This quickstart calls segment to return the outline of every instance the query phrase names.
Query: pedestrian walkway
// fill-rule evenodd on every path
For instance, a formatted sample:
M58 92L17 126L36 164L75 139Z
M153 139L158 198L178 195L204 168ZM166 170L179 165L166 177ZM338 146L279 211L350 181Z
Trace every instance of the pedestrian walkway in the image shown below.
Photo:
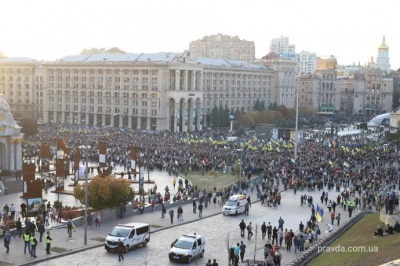
M53 249L50 255L45 254L45 246L44 242L39 242L37 254L38 258L33 258L23 253L23 240L17 237L12 239L10 252L0 258L0 263L7 263L17 265L27 265L33 262L43 261L74 252L79 252L89 248L100 247L104 245L105 238L115 225L131 222L140 222L149 223L153 232L166 229L188 223L199 221L198 212L193 214L192 204L182 204L184 216L184 221L177 221L177 209L178 205L174 205L174 220L172 224L168 212L170 208L167 208L167 213L165 218L161 218L161 209L157 208L153 213L149 206L143 214L135 210L133 215L120 219L111 219L103 221L100 227L93 227L88 228L87 236L87 245L84 245L84 226L78 226L72 234L72 238L68 236L66 227L51 223L50 232L53 239L52 245ZM299 221L294 221L297 213L311 212L311 208L304 206L300 208L300 194L309 193L300 191L294 196L292 189L282 193L282 204L289 205L293 213L281 214L286 221L288 228L296 232L298 228L294 227ZM158 187L162 190L165 185L169 186L173 194L172 181L173 177L164 172L153 171L150 178L155 180ZM220 214L222 206L212 204L203 210L203 219ZM292 252L288 252L283 248L283 255L282 266L294 260L298 256ZM256 255L257 260L263 260L263 247L264 243L261 239L259 231L258 240L260 244L260 248ZM3 200L6 196L7 202L18 199L19 195L7 195L0 198ZM265 216L254 221L253 224L260 224L264 221L268 221L269 217ZM323 237L325 226L328 214L324 214L325 219L321 224L321 232ZM315 205L321 192L312 192ZM343 219L342 222L346 220L348 216L338 207ZM255 202L256 196L255 191L249 195ZM250 207L250 216L245 219L252 221L252 210ZM277 226L277 221L271 220L272 226ZM334 193L330 192L330 198L334 199ZM277 212L281 211L278 208Z

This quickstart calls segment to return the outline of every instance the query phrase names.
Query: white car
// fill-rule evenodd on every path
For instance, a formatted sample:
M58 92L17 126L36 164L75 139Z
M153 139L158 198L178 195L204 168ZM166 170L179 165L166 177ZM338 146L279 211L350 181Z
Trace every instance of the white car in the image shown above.
M171 244L171 248L169 252L169 257L170 261L181 261L190 263L194 258L199 257L203 257L205 252L205 241L204 236L194 234L192 235L182 235L180 239L175 241Z
M150 240L150 225L143 223L129 223L127 224L120 224L113 228L112 232L109 233L105 241L105 249L108 251L118 251L118 242L120 238L123 243L125 248L124 251L127 252L134 246L143 245L145 248Z

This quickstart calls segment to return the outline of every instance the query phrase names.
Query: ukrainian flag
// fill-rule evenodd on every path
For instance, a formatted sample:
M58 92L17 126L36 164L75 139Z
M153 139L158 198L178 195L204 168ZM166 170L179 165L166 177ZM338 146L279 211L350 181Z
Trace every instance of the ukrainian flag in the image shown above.
M316 215L317 221L320 222L322 221L323 213L323 211L317 203Z

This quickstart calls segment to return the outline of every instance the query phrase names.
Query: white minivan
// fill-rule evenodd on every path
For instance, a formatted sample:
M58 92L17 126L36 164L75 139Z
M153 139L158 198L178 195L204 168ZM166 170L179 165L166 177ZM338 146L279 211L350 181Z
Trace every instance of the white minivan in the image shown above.
M120 224L113 228L113 229L108 235L105 241L105 249L108 251L118 251L118 241L120 238L124 245L125 249L124 251L127 252L134 246L143 245L145 248L150 240L150 225L143 223L129 223L127 224Z
M235 215L246 212L245 211L245 206L247 202L246 196L242 195L232 195L234 196L230 196L223 207L222 210L223 215L229 214L231 215Z
M169 252L169 257L170 261L177 261L190 263L194 258L199 257L203 257L205 252L205 240L204 236L200 235L192 234L181 235L181 238L176 240L171 244L171 248Z

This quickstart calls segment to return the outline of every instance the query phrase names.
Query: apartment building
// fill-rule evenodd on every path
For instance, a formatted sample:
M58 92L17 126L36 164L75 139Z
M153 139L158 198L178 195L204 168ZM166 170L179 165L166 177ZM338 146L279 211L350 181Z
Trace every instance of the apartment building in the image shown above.
M237 36L232 37L232 36L220 34L214 35L206 36L201 39L194 41L190 42L189 47L189 51L191 55L198 57L208 58L215 59L222 59L242 61L250 63L254 62L255 58L255 46L253 41L249 41L241 39Z

